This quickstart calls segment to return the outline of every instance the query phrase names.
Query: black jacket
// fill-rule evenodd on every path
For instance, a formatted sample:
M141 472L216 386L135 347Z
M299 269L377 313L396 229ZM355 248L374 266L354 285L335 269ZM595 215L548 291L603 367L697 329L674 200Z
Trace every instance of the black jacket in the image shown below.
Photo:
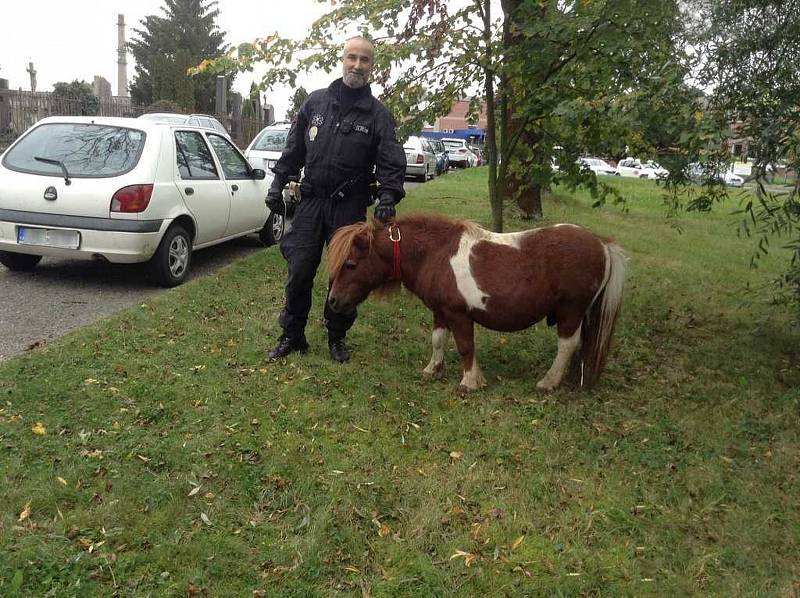
M276 176L273 185L282 189L289 176L297 176L304 166L304 180L309 183L318 197L327 197L345 183L362 175L349 191L359 195L366 191L374 168L375 177L380 184L381 199L389 195L395 204L405 195L403 186L406 164L405 152L396 138L394 120L389 112L369 91L356 101L347 114L340 114L338 94L342 79L337 79L326 89L314 91L303 104L289 132L286 147L273 169Z

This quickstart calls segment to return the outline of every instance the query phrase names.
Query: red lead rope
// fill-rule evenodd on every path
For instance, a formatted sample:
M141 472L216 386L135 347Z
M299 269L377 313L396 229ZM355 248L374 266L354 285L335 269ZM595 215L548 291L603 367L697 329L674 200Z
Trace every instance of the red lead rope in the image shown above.
M394 224L389 225L389 235L390 239L393 243L393 266L392 281L401 281L402 275L400 261L400 245L401 237L399 228Z

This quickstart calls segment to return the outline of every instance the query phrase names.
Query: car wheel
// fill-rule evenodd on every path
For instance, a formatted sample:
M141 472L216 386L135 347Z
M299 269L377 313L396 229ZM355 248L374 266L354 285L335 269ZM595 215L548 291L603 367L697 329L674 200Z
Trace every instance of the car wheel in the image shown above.
M156 252L149 262L149 270L154 282L165 287L173 287L179 285L184 281L188 274L191 261L192 249L191 240L186 230L181 226L177 224L168 229Z
M428 167L426 166L425 172L422 174L419 180L421 182L427 182L427 181L429 177Z
M43 256L36 255L24 254L2 251L4 252L0 252L0 262L12 271L31 271L39 263Z
M260 232L259 237L262 243L267 247L280 243L286 231L286 221L285 216L271 211L269 218Z

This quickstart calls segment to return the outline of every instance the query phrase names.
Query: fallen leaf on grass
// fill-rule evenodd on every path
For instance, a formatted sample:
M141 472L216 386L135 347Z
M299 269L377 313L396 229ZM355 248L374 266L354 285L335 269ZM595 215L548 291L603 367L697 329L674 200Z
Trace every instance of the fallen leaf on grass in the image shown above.
M475 554L459 550L455 550L457 551L451 556L449 560L453 560L457 558L464 558L465 566L470 568L471 564L479 557Z
M209 526L213 525L209 518L206 514L201 512L200 517L203 523Z
M202 486L195 486L188 494L189 498L190 497L195 495L201 490Z
M460 452L456 451L450 451L449 455L451 459L456 460L460 459L464 455Z
M64 478L60 477L57 476L56 478L58 482L62 484L63 486L67 486L67 482Z
M523 542L525 538L525 534L516 539L512 545L511 549L512 551L517 549Z
M31 512L31 507L30 509L31 504L29 501L24 507L20 514L19 513L18 522L21 522L25 520L30 516Z
M145 463L147 463L152 460L151 459L145 456L141 455L137 455L138 458Z
M389 535L391 532L391 528L386 524L384 523L380 525L380 527L377 534L381 537L385 537Z
M31 430L34 434L39 435L44 435L48 432L46 432L46 427L40 422L36 422L36 424L35 425L31 427Z

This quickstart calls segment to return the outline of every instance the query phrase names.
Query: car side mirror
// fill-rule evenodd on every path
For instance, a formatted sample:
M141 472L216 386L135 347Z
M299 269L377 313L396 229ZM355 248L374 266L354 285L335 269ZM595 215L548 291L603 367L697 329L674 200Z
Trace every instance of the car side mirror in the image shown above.
M263 180L266 176L266 172L262 169L254 168L252 171L252 175L254 179L259 180Z

